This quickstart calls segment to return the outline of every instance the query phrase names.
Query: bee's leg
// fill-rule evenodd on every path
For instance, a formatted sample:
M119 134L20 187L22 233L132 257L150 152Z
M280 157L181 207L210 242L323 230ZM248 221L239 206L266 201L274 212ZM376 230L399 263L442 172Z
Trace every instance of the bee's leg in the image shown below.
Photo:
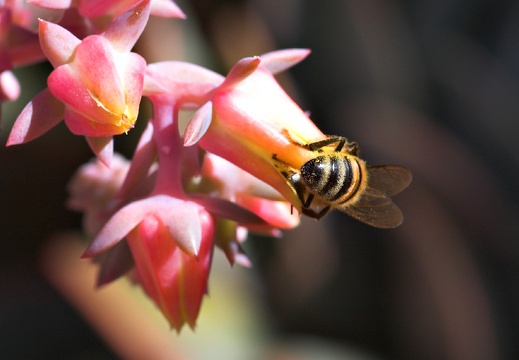
M305 200L305 194L306 190L304 185L301 181L301 178L299 173L293 173L288 177L289 181L293 187L300 201L303 208L309 208L313 200L314 195L313 194L309 194L307 198Z
M346 137L330 135L326 139L311 143L310 143L304 146L310 150L315 151L316 151L326 146L328 146L335 143L339 143L334 151L336 152L340 152L346 143L347 141Z
M333 144L338 143L334 151L339 152L344 151L352 155L357 156L359 151L358 146L356 142L349 142L345 137L341 136L330 135L327 139L311 143L306 145L308 149L313 151L317 151L322 148Z
M300 199L302 203L302 207L304 208L308 208L310 207L312 202L314 198L314 196L313 194L309 194L305 201L304 196L304 194L301 194L300 197Z
M328 135L326 139L306 144L302 143L294 138L287 129L283 129L283 132L288 139L293 143L307 149L311 151L318 151L322 148L333 144L338 143L334 151L335 152L339 152L343 151L343 150L352 155L357 156L359 151L357 143L353 142L349 142L346 138L342 136L332 135Z
M308 199L305 200L305 186L301 182L300 174L287 165L285 162L277 158L277 154L273 154L271 158L277 162L275 166L282 176L285 178L295 191L303 207L309 207L311 203L313 198L312 194L309 195Z
M290 179L291 182L301 202L302 208L302 213L307 216L314 218L318 220L328 213L330 206L326 206L317 212L311 209L310 207L314 199L314 194L310 193L305 200L305 186L301 183L299 174L293 174Z

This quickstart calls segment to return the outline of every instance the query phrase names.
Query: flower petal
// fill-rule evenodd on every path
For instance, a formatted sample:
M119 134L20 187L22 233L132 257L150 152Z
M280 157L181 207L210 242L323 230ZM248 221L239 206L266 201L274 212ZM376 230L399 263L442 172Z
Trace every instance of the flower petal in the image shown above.
M39 22L39 36L41 48L47 58L55 68L66 63L70 62L76 48L82 41L79 39L66 29L53 23L41 20Z
M254 213L232 202L227 200L209 196L205 194L197 193L192 193L188 195L192 200L198 203L210 212L231 220L237 221L237 222L249 225L266 225L267 223L260 217Z
M148 97L159 96L167 98L169 102L173 102L177 104L182 104L182 108L196 108L207 102L214 91L224 80L223 76L214 72L197 65L178 61L166 61L148 65L146 72L144 89L143 94Z
M311 51L308 49L286 49L284 50L280 50L267 53L260 56L261 60L261 65L267 68L272 74L276 74L281 72L295 65L305 59L309 55Z
M113 155L113 138L110 136L100 137L96 137L86 136L86 139L90 147L99 160L108 167L110 167Z
M133 47L142 33L148 21L150 12L150 0L145 0L140 2L120 15L113 21L103 35L112 45L118 52L129 52ZM109 3L107 0L88 0L81 3L89 3L89 7L97 12L99 9L99 5ZM135 3L135 0L128 0L122 1L113 1L112 3L122 7L124 4L124 7L131 3ZM94 16L106 15L102 13ZM91 11L90 16L95 13Z
M127 235L132 229L136 227L146 214L150 213L153 208L153 201L149 199L133 202L117 211L104 226L83 255L82 258L89 258L97 255L114 245Z
M177 245L177 239L172 238L171 234L159 218L152 216L147 216L136 229L128 235L128 240L137 268L140 281L147 292L170 322L171 326L179 331L186 322L193 328L200 309L201 303L207 289L207 281L212 258L213 244L212 240L213 234L213 226L210 216L206 215L201 218L203 228L205 229L198 258L191 256L183 252Z
M85 1L79 1L78 10L81 16L91 18L103 16L111 16L115 17L128 9L140 0L87 0Z
M122 186L115 197L118 199L123 199L132 195L138 187L143 185L143 183L148 175L149 170L157 156L157 152L155 144L152 137L153 135L153 127L152 122L149 122L145 130L142 134L131 162L130 168Z
M108 136L117 135L128 131L128 128L116 126L117 125L99 123L95 122L72 110L68 108L65 108L65 112L64 119L66 124L69 129L73 134L86 136L97 137L104 137Z
M119 71L116 59L116 54L110 42L102 36L94 35L86 37L77 48L75 59L71 65L75 76L81 80L98 107L104 108L105 111L119 115L124 113L126 105L123 89L123 84L119 75ZM102 119L96 120L102 123Z
M144 76L146 68L146 62L144 58L138 54L133 52L129 53L118 54L118 68L123 86L123 91L126 108L124 114L127 118L136 119L139 112L139 108L142 96L144 80Z
M299 215L292 210L292 206L287 202L281 201L274 201L255 197L244 194L237 199L239 205L244 207L256 214L267 222L272 227L283 229L290 229L299 225L300 221Z
M175 240L177 244L183 251L191 256L197 256L200 249L200 244L202 237L202 230L200 220L200 207L194 203L182 202L180 204L173 207L169 207L160 211L157 211L157 216L169 230L170 234Z
M209 127L212 117L213 113L212 108L212 102L209 101L200 108L195 113L188 123L184 133L184 146L191 146L197 143L200 139L205 133Z
M250 75L257 69L260 64L261 60L258 56L254 57L248 57L240 60L232 67L224 81L221 87L224 88L229 88L235 86L245 79Z
M156 195L142 200L136 201L129 204L117 211L101 230L83 256L84 257L92 257L112 246L119 241L125 236L147 215L152 214L158 218L169 229L170 233L174 236L178 246L184 251L192 256L196 256L199 252L201 235L200 214L200 206L192 202L182 200L165 195Z
M50 93L49 89L45 89L33 98L26 106L18 117L12 128L11 132L7 141L7 146L24 143L32 140L42 135L56 125L63 119L64 113L64 105Z
M125 274L135 266L130 250L126 241L121 241L105 252L97 256L95 260L101 264L99 273L97 279L97 286L101 286L115 280Z
M85 85L79 77L79 74L70 65L66 64L59 67L52 72L48 78L48 86L53 95L67 105L68 105L76 112L80 113L92 121L109 123L112 124L117 122L118 118L113 114L106 111L106 109L98 105ZM112 120L108 122L107 118Z

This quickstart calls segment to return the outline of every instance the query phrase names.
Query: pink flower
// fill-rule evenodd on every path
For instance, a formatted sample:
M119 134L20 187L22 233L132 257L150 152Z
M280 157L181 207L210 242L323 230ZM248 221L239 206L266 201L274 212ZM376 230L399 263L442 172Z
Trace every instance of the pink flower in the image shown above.
M199 106L208 100L224 78L198 66L176 62L150 65L146 73L144 92L154 104L154 115L138 146L124 182L102 214L112 214L94 238L84 256L93 257L101 263L100 283L106 283L125 273L135 264L137 279L177 331L186 323L193 327L207 286L207 281L214 244L222 248L231 263L250 264L240 245L246 234L245 229L279 235L279 228L290 228L298 225L299 217L292 213L290 204L273 188L218 156L206 154L200 167L198 163L198 148L185 146L179 134L177 121L179 109ZM153 189L148 193L141 193L142 198L132 198L139 184L153 180ZM158 158L158 167L153 171L154 160Z
M136 269L139 281L149 295L155 302L173 327L179 331L186 322L193 329L200 310L203 297L207 290L207 283L211 264L213 248L213 221L209 214L199 207L194 209L195 214L184 207L195 205L184 204L182 212L186 211L188 215L200 220L199 229L193 228L200 235L198 253L191 254L180 248L175 238L175 233L156 216L146 216L137 227L128 234L127 239L136 265ZM188 231L180 227L184 224L179 221L176 228L180 228L177 234L183 238Z
M40 20L39 36L42 49L55 69L48 78L48 88L39 93L25 108L16 121L8 140L8 145L23 143L40 136L64 118L66 124L73 133L85 136L93 150L104 162L109 163L112 153L112 136L127 132L133 127L137 117L142 93L144 73L146 65L145 61L141 56L130 51L143 29L149 16L149 3L145 1L118 17L102 35L91 35L81 41L63 27Z
M233 67L223 82L214 90L211 98L195 113L186 130L184 140L186 146L197 144L206 150L231 162L273 187L300 210L300 202L294 190L276 168L274 158L282 161L293 168L298 169L313 155L301 147L295 145L287 135L304 143L309 143L325 138L324 134L319 130L304 111L290 98L273 77L273 73L286 69L306 57L309 51L294 49L274 52L262 56L242 59Z
M138 280L175 329L179 330L186 322L193 328L208 284L207 280L210 268L213 244L213 218L202 206L192 202L174 198L166 195L156 195L129 204L115 213L101 230L85 253L84 257L96 256L118 244L125 237L135 264ZM112 259L100 259L112 263L107 265L119 267L109 271L121 272L127 262L125 248L116 248L121 253L111 253ZM119 263L114 264L114 255Z

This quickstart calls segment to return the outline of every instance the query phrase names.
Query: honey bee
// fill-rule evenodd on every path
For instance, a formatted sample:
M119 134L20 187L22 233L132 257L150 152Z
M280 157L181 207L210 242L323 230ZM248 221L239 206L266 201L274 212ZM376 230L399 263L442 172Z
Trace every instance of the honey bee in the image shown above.
M390 197L399 193L409 185L412 179L411 171L403 167L395 165L367 166L363 160L358 157L359 153L358 145L341 136L328 136L326 139L308 144L303 144L291 139L292 142L314 153L314 157L303 164L300 169L294 169L273 156L278 163L280 172L294 189L301 202L303 214L313 218L320 219L332 208L339 210L358 220L374 227L383 228L393 228L399 226L403 221L403 216L401 211L393 202Z

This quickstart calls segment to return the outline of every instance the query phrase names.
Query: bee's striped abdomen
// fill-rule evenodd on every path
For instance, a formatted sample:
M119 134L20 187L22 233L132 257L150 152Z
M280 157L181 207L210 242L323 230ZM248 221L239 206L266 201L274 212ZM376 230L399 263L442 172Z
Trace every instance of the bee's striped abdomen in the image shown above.
M304 164L301 168L301 175L308 188L316 195L324 199L333 204L342 204L351 198L358 190L362 176L359 164L353 158L354 165L348 157L335 154L328 154L315 157Z

